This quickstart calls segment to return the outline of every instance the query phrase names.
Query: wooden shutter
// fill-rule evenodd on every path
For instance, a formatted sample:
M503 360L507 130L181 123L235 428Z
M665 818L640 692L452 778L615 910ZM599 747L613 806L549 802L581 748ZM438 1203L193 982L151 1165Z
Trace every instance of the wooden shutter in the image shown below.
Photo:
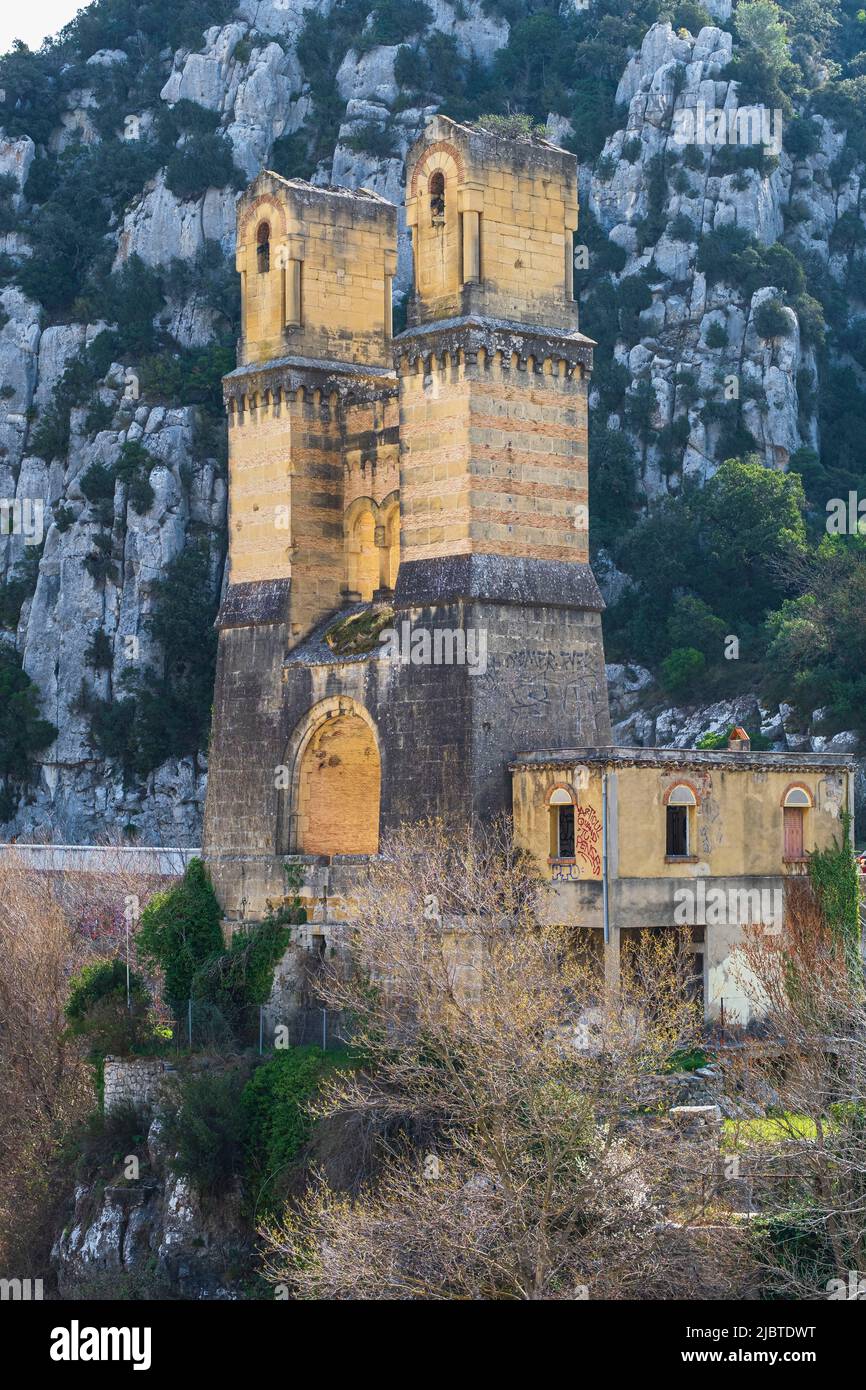
M804 854L804 813L802 808L794 807L784 807L784 859L789 860L802 858Z

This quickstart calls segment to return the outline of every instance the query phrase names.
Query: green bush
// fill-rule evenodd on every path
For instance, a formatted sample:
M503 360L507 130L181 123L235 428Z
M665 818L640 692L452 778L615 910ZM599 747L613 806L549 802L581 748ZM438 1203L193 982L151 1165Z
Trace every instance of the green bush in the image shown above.
M110 670L113 666L114 655L112 643L104 628L99 627L95 631L93 637L85 653L85 660L86 664L96 670Z
M128 1101L112 1107L108 1113L101 1110L94 1112L72 1136L69 1146L73 1169L79 1181L91 1183L99 1177L105 1178L114 1177L118 1167L131 1154L136 1154L146 1167L147 1159L146 1141L149 1123L143 1112Z
M176 1151L171 1168L191 1183L205 1205L213 1206L235 1189L244 1172L247 1138L247 1119L241 1100L246 1077L243 1071L236 1067L224 1072L194 1072L185 1077L181 1085L177 1108L167 1116L166 1141Z
M126 963L118 957L88 964L72 978L65 1013L71 1035L86 1039L90 1056L102 1058L107 1055L127 1055L145 1050L154 1042L155 1033L150 1014L151 999L142 977L135 972L130 972L128 1005Z
M7 576L5 582L0 588L0 627L15 631L19 622L22 608L25 601L34 594L37 585L41 559L42 547L31 546L26 548L24 556Z
M590 533L593 549L611 544L633 523L637 508L637 466L631 442L624 433L595 426L590 435L589 500Z
M689 217L679 212L672 220L668 228L668 236L673 240L689 243L697 240L697 233L695 225Z
M842 944L849 973L855 983L862 984L863 966L860 945L860 874L850 837L851 815L843 811L841 836L831 847L813 852L809 860L809 875L826 922L834 937Z
M642 146L641 141L639 137L630 137L623 142L622 149L622 158L633 165L640 157Z
M720 349L728 346L728 334L724 325L714 320L707 331L705 342L710 349Z
M371 21L358 43L362 51L381 45L393 45L423 31L432 22L433 12L423 0L378 0L373 7Z
M234 163L232 148L227 138L219 132L197 132L188 138L168 159L165 176L166 186L182 201L198 199L210 188L243 187L246 180Z
M197 1010L200 1004L210 1005L216 1016L223 1020L229 1033L238 1044L252 1044L258 1033L259 1006L266 1002L271 993L274 971L291 941L290 927L273 917L269 917L247 930L238 930L233 933L229 948L210 958L201 965L193 977L191 991Z
M106 277L92 295L86 296L89 314L117 324L120 332L120 344L125 352L136 354L154 350L157 344L155 321L165 305L160 275L144 263L138 255L132 255L122 268Z
M726 630L724 622L716 616L704 601L693 595L684 595L677 598L667 624L668 636L673 649L696 648L709 661L717 660L722 654Z
M113 513L115 485L115 472L106 464L98 460L93 462L82 476L80 482L80 489L91 506L104 521Z
M702 28L713 24L713 20L710 16L706 8L695 0L681 0L676 7L671 21L675 32L682 28L689 31L693 36L697 35Z
M670 692L677 695L685 693L692 687L696 679L703 673L706 663L703 653L691 646L674 649L662 663L661 672L663 683Z
M182 881L165 892L155 895L143 910L136 940L141 957L163 971L165 996L174 1010L181 1010L191 995L193 977L205 962L222 951L221 910L203 862L195 857L187 866Z
M250 1193L257 1211L267 1212L278 1208L287 1171L309 1137L311 1121L308 1107L317 1094L323 1080L338 1067L350 1065L345 1055L329 1054L314 1045L278 1051L272 1059L256 1068L246 1085L242 1098L247 1130L247 1164Z
M762 338L769 340L789 336L793 332L789 316L780 300L776 299L770 299L762 302L755 311L753 318L755 329Z

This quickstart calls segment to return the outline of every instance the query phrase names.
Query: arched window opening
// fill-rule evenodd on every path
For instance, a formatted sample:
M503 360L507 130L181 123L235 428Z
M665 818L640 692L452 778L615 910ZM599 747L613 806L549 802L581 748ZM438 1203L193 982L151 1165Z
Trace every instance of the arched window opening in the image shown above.
M552 858L571 859L575 858L575 809L573 797L568 790L562 787L556 787L550 795L548 801L550 820L550 849Z
M445 177L441 170L436 170L431 177L429 185L430 198L431 220L434 225L444 223L445 217Z
M807 789L795 786L788 789L783 798L783 823L784 857L786 861L803 860L806 856L805 844L806 838L806 817L812 805L812 799Z
M804 788L795 787L791 789L786 793L783 804L785 808L794 808L809 809L812 803L808 793Z
M695 794L691 788L686 785L678 785L672 788L667 798L666 815L666 857L671 858L686 858L691 855L694 838L694 820L697 802Z
M257 231L257 267L259 273L267 273L270 269L270 225L266 222L261 222Z

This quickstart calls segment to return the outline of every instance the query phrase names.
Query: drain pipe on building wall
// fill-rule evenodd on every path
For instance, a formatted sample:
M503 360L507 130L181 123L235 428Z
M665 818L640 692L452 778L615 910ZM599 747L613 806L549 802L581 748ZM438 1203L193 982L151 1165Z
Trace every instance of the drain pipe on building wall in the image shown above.
M608 775L605 770L602 774L602 898L603 920L603 940L605 946L609 945L610 933L608 891Z

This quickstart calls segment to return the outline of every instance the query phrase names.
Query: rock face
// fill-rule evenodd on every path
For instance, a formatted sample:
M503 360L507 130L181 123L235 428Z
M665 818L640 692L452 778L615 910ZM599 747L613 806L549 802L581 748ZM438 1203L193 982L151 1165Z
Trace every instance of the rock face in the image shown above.
M712 473L722 424L706 422L706 405L743 398L743 417L768 467L785 467L792 453L803 445L816 447L818 426L801 406L797 383L815 379L815 353L803 343L793 310L786 335L767 340L758 333L754 318L762 303L779 298L779 288L764 285L746 298L722 282L713 285L695 268L699 237L728 226L741 228L767 247L782 238L795 170L791 158L781 150L771 112L738 106L737 84L721 77L732 56L732 35L716 27L704 27L695 38L662 22L648 30L639 53L629 60L616 93L624 113L623 127L609 138L594 173L583 180L588 206L606 234L627 253L619 278L643 275L652 294L652 304L639 315L640 343L618 342L614 355L629 374L628 395L648 384L656 401L649 429L654 436L666 427L682 425L685 442L681 465L673 479L663 445L638 439L643 484L649 496L660 495L691 474L704 479ZM722 176L712 174L708 147L696 138L713 134L709 121L714 112L724 113L726 132L770 133L771 172L746 167ZM836 139L821 118L814 118L821 127L822 152L803 162L797 176L827 186L811 221L797 224L804 243L820 227L828 235L830 186L825 176L829 152L822 144ZM659 160L680 168L653 203L653 166ZM651 212L661 230L651 241L644 238L654 230ZM688 396L681 387L684 376L690 378Z
M205 1209L187 1180L173 1173L164 1139L164 1122L157 1115L149 1123L144 1153L131 1155L139 1166L106 1182L78 1184L67 1220L52 1249L51 1263L61 1297L181 1297L187 1299L230 1299L240 1296L236 1283L238 1270L248 1261L250 1237L239 1215L238 1202L228 1193L216 1212Z
M166 763L133 788L116 765L96 751L79 701L83 671L99 697L111 697L123 679L131 637L156 660L147 626L156 584L174 558L205 530L214 542L213 584L218 587L227 488L217 458L198 444L195 407L129 400L126 363L114 364L96 393L111 418L103 429L89 428L86 399L69 406L70 445L52 458L38 454L36 431L56 404L64 371L104 325L69 322L46 326L40 309L12 284L0 290L0 498L43 503L46 530L35 591L24 602L14 641L60 735L39 757L33 794L1 832L87 840L135 823L142 838L185 845L199 843L205 772L203 756ZM633 339L617 339L613 358L627 378L626 398L651 391L651 420L643 437L619 414L606 415L595 393L593 425L630 431L641 459L643 489L649 499L713 471L721 426L707 410L731 382L742 395L743 416L768 466L784 468L795 449L819 442L809 383L815 380L814 354L791 310L785 334L762 338L755 317L779 292L767 284L747 298L721 282L712 286L696 266L698 236L731 224L747 230L766 246L792 236L839 275L846 259L830 240L839 218L860 208L857 172L835 182L830 172L846 138L817 116L818 149L795 162L784 152L767 167L714 176L708 158L685 160L681 132L702 108L737 113L737 87L723 75L732 53L732 34L711 24L693 36L660 22L648 30L637 53L625 54L617 95L619 124L596 163L581 170L581 202L626 259L615 280L641 275L651 291ZM181 101L201 107L228 142L237 168L250 179L273 157L274 146L321 120L297 44L310 10L327 18L331 0L241 0L227 22L208 28L197 46L162 51L159 90L125 118L129 140L156 128L159 114ZM345 51L332 83L339 103L332 138L313 175L316 182L368 187L402 205L405 152L436 105L412 105L398 80L398 42ZM170 190L163 167L114 215L107 242L116 269L138 256L150 268L193 262L214 242L231 264L236 192L228 185L185 201ZM159 461L150 478L155 500L143 516L134 510L120 481L112 503L110 576L97 582L84 566L98 529L80 482L94 462L114 466L125 444L139 439ZM46 144L55 151L100 140L97 89L128 61L122 50L101 49L88 58L87 80L65 95L62 116ZM431 0L432 28L452 37L461 56L485 65L508 40L509 24L474 0ZM616 737L624 741L675 743L708 726L709 712L652 711L650 691L624 681ZM175 295L169 328L183 347L208 343L215 323L192 287ZM0 174L9 175L13 207L26 210L26 182L37 152L33 139L0 134ZM17 535L0 537L0 575L13 578L34 548ZM397 295L409 288L412 256L401 209ZM85 654L99 628L110 642L110 666L87 669ZM34 252L25 234L0 233L0 250L23 259ZM677 176L653 195L653 159L677 165ZM552 139L568 140L572 127L564 116L551 112L547 128ZM627 590L628 578L611 569L602 579L612 597ZM682 443L674 466L659 437L674 429ZM720 24L730 20L731 0L713 0L709 11Z

